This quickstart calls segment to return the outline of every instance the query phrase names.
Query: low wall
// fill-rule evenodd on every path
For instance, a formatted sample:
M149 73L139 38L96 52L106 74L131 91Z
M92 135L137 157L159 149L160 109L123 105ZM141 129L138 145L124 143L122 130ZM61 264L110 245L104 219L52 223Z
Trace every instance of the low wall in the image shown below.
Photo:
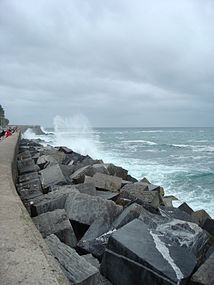
M16 191L14 183L16 176L16 156L19 144L19 133L15 133L10 137L1 142L0 143L0 285L14 285L20 284L33 285L37 284L46 285L66 285L70 284L62 272L49 250L45 242L33 223L28 213L18 195Z

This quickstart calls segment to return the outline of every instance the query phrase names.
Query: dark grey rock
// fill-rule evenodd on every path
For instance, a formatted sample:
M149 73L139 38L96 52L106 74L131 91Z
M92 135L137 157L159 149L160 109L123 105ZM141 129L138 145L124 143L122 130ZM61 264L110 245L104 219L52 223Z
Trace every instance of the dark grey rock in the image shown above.
M122 227L126 224L132 221L133 219L138 218L141 213L143 209L144 208L140 205L136 203L134 203L124 209L122 213L115 219L112 225L113 230L114 229L118 229Z
M49 193L40 197L31 200L30 203L31 216L34 217L43 213L44 213L58 209L62 209L64 208L66 199L69 194L71 194L75 195L78 191L75 187L69 186L71 187L63 187L58 190Z
M212 253L209 257L199 268L193 275L191 279L189 284L192 285L213 285L214 283L214 276L213 272L214 268L214 253Z
M192 213L191 215L194 222L201 226L203 226L203 225L207 218L210 219L211 219L211 218L208 213L205 210L201 209L203 210L199 210Z
M61 148L60 146L58 150L65 153L66 154L72 154L73 152L73 150L67 147L63 146L61 146Z
M63 271L71 283L71 284L86 285L98 285L99 283L99 270L88 262L87 262L85 258L78 255L75 250L68 246L64 244L54 235L51 235L46 238L46 241L52 253L55 257L59 263Z
M113 192L118 191L119 191L122 185L122 178L114 176L104 174L100 173L94 173L96 174L92 177L85 177L85 183L93 183L97 189L100 189Z
M119 177L123 179L124 180L126 180L127 179L128 171L125 169L119 166L114 166L116 165L109 163L111 164L105 164L106 167L110 175Z
M192 208L191 207L190 208L188 204L184 202L184 203L181 204L178 208L183 211L190 215L194 212Z
M142 183L135 183L133 184L128 184L126 185L121 189L119 197L122 198L130 199L131 200L136 199L136 202L142 204L145 208L147 205L154 208L158 208L160 205L161 197L160 199L160 194L156 191L148 191L148 186Z
M119 195L119 193L117 192L113 192L107 191L97 190L96 193L96 195L104 199L111 200L115 201Z
M38 158L37 163L37 164L40 168L41 169L42 169L48 166L48 165L51 166L59 163L57 161L55 158L50 155L42 155Z
M60 168L59 164L54 164L56 165L53 165L40 171L41 177L41 178L42 187L45 189L53 185L63 185L67 184L67 181L65 177L62 172L61 168Z
M36 165L35 164L34 160L31 158L27 158L29 159L19 160L18 160L17 164L19 173L20 175L25 174L31 172L35 172L40 170L40 168Z
M64 209L58 209L51 212L47 212L38 216L33 218L33 221L36 226L44 238L52 234L55 234L60 240L62 242L72 247L75 247L77 243L77 240L72 227Z
M86 260L88 262L98 269L99 269L100 265L98 259L95 258L95 256L94 258L92 254L86 254L88 255L83 255L83 256ZM100 273L100 278L99 285L111 285L113 284L102 275Z
M84 224L91 225L97 218L105 216L110 217L112 223L114 219L121 213L122 209L122 207L117 205L112 201L103 199L102 198L81 193L76 193L73 196L73 194L68 196L66 200L65 207L65 209L67 213L70 220L73 220Z
M17 186L17 191L21 197L22 200L28 201L36 197L43 195L40 179L39 178L36 178L22 183L19 183Z
M78 189L80 193L84 193L90 195L96 196L97 194L96 188L95 187L93 183L80 183L82 184L77 184L75 185L76 189Z
M161 216L166 217L174 218L177 219L190 222L193 222L193 220L191 216L185 212L181 211L179 208L169 207L164 207L162 206L159 208Z
M120 285L141 284L152 284L156 285L161 284L186 284L195 267L197 260L197 256L207 240L205 233L196 224L173 219L166 218L146 212L140 219L136 219L126 225L113 233L109 239L108 245L103 257L101 265L101 273L109 279L114 284ZM118 274L118 269L122 269L124 274Z
M29 173L22 175L21 174L18 178L19 183L22 183L27 182L31 180L39 178L38 172L31 172L33 173Z
M205 230L214 237L214 220L209 218L207 218L204 223L203 222L202 228Z
M18 160L22 160L31 158L31 154L29 150L25 150L25 151L18 154L17 157Z
M86 174L88 176L92 176L94 175L94 171L93 167L89 165L90 166L86 166L79 169L73 173L70 177L72 180L74 184L76 184L83 183L85 179Z
M101 217L101 218L96 219L91 225L84 235L78 243L78 247L86 251L91 253L98 258L101 258L105 250L108 240L108 237L106 234L109 230L111 226L109 219L105 217ZM107 238L100 238L104 233L104 237L107 237Z
M138 182L138 180L130 175L128 173L126 180L132 182L133 183Z

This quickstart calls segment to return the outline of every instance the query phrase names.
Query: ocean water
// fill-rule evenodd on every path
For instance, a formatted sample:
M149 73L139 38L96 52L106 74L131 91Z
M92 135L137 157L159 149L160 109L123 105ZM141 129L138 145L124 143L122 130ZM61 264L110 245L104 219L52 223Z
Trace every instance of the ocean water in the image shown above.
M36 136L30 129L23 135L27 138L41 138L51 145L65 145L82 154L88 154L95 158L100 158L107 162L111 162L127 169L131 175L139 179L145 176L153 183L164 187L166 194L172 194L182 201L186 201L194 210L205 209L214 219L214 128L98 128L92 129L87 122L83 122L79 127L69 121L57 119L54 128L49 128L45 129L46 135L42 136Z

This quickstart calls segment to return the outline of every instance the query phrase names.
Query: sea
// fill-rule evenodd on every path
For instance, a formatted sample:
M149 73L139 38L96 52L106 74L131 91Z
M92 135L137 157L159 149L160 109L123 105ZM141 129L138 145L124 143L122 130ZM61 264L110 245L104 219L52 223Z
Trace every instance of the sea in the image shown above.
M55 146L67 146L75 151L85 155L87 154L96 159L101 159L106 163L110 162L123 167L128 170L131 175L138 179L145 177L155 184L163 186L166 195L175 195L181 202L186 201L194 210L205 209L212 218L214 218L214 128L123 128L92 128L86 119L78 126L77 120L59 118L54 119L54 127L50 128L43 128L45 135L37 136L30 128L24 133L24 137L30 139L41 139L45 141L45 145L49 144Z

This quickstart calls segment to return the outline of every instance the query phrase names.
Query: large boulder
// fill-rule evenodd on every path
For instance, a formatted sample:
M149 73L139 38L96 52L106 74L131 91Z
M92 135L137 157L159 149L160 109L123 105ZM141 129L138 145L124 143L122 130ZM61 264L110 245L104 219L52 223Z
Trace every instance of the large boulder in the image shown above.
M214 283L214 276L213 272L214 268L214 251L209 257L199 268L192 276L189 284L192 285L213 285Z
M104 218L100 218L94 221L94 223L90 226L88 230L79 242L77 246L91 253L98 258L101 258L106 248L108 241L109 238L113 232L131 221L139 216L143 208L139 205L134 203L126 208L114 221L113 223L110 223L109 219Z
M158 191L148 191L148 187L146 184L140 183L136 183L132 184L128 184L126 185L121 189L119 197L122 198L124 198L132 200L136 200L137 203L141 204L145 207L149 208L151 207L156 209L160 206L161 198L160 193L159 195Z
M37 164L40 168L41 169L48 167L46 166L51 166L59 163L57 161L53 156L49 155L42 155L38 158L37 163Z
M43 194L41 184L39 177L34 179L33 179L29 181L24 182L17 184L17 191L21 197L22 200L28 201L34 198L42 195Z
M64 186L66 187L61 187L60 189L41 196L31 200L30 202L30 206L31 216L34 217L43 213L57 209L64 209L66 199L70 193L74 195L78 192L79 194L79 191L73 186L69 186L71 187Z
M186 203L185 202L183 203L178 207L181 211L185 212L190 215L192 215L193 211L194 212L192 208Z
M104 234L108 232L111 226L111 224L108 218L104 217L100 217L94 221L81 239L78 243L78 247L87 252L91 253L98 258L101 258L105 250L107 243L108 239L102 239L98 237L100 237Z
M83 285L99 285L99 270L88 262L87 262L85 258L78 255L75 250L61 242L55 235L51 235L46 238L46 241L52 253L56 259L59 263L61 268L66 276L72 284Z
M128 171L125 169L119 166L114 166L116 165L109 163L111 164L105 164L105 166L107 169L110 175L119 177L123 179L124 180L126 180L127 179Z
M78 189L80 193L84 193L90 195L96 196L97 194L96 188L95 187L93 183L80 183L82 184L77 184L75 185L76 189Z
M46 189L51 186L56 185L63 185L67 184L67 181L65 177L62 172L61 168L60 168L59 164L54 164L56 165L53 165L40 171L41 177L40 177L43 188Z
M85 177L85 183L93 183L97 189L98 189L115 192L113 191L119 191L122 185L122 178L117 177L100 173L94 173L96 174L92 177Z
M208 233L214 237L214 219L207 218L204 223L203 222L202 228L208 232Z
M26 150L22 152L17 155L17 159L20 160L28 159L31 158L31 154L29 150Z
M76 184L83 183L85 179L86 174L88 176L92 176L94 175L94 171L93 167L89 165L90 166L85 166L79 169L73 173L70 177L73 183Z
M34 179L38 179L39 177L38 172L31 172L33 173L29 173L18 176L18 179L19 183L22 183L30 181Z
M201 226L203 226L203 225L206 220L207 219L211 219L211 218L208 213L205 210L201 209L203 210L199 210L192 213L191 215L194 222Z
M75 247L77 243L77 240L72 227L64 209L57 209L53 211L45 213L33 218L33 221L37 228L40 232L44 238L52 234L54 234L63 242L68 245L72 247Z
M20 175L25 174L31 172L36 172L40 170L40 168L36 165L35 164L34 160L31 158L26 158L28 159L18 160L17 164L19 173Z
M207 236L198 225L192 223L152 214L145 210L142 215L113 233L109 239L108 245L103 257L101 267L101 273L109 279L114 284L120 285L141 284L166 285L175 284L187 284L188 280L192 273L197 263L197 259L207 241ZM122 270L123 274L118 274Z
M105 216L109 217L109 218L112 223L114 219L120 214L122 210L122 206L117 206L113 201L102 199L102 198L81 193L74 193L76 194L72 194L67 197L65 205L65 209L68 215L69 219L77 222L89 225L91 225L97 218Z

